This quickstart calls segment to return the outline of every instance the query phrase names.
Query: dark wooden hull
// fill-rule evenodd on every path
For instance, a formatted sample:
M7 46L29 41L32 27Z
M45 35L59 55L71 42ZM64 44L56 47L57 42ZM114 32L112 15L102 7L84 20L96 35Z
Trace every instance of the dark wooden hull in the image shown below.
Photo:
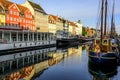
M89 52L89 59L93 62L97 64L104 65L111 65L116 64L117 66L117 59L116 55L117 53L112 52L114 53L105 53L99 52L101 53L97 53L90 51Z
M78 45L79 43L79 39L57 39L57 47L67 46L74 45Z
M110 66L108 65L105 66L101 65L97 65L92 62L89 60L88 63L88 69L89 73L98 79L103 79L112 77L117 74L117 66L115 65Z
M81 39L82 44L83 43L88 42L94 40L92 39Z

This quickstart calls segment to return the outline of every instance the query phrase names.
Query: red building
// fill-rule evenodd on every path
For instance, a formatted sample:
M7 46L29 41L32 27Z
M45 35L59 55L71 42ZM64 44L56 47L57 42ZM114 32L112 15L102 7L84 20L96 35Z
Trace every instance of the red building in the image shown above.
M23 29L28 29L32 31L35 31L35 27L34 18L32 15L32 14L29 9L23 6L19 5L17 5L20 10L20 21L19 22L21 27L22 25Z
M5 21L6 25L6 26L19 27L23 29L27 29L28 31L28 29L32 31L35 31L34 19L29 9L25 7L14 3L7 0L0 0L0 6L3 6L4 8L4 9L6 16L6 23Z

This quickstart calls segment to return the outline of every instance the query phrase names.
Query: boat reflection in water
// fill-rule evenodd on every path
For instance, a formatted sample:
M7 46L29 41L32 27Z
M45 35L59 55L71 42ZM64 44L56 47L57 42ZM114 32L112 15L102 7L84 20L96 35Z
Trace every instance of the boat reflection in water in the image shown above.
M117 75L117 66L103 66L95 64L89 60L88 63L88 67L89 73L93 76L93 80L110 80L110 78L111 78L116 75Z

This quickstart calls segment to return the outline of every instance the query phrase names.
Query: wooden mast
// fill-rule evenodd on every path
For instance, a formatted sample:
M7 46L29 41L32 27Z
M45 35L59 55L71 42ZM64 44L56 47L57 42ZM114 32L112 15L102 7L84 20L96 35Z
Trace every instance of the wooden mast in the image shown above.
M106 0L105 5L105 15L104 22L105 20L104 25L104 35L106 35L106 31L107 21L107 4L108 4L107 0Z
M111 26L111 36L112 38L115 32L115 28L114 17L114 8L115 0L113 0L113 4L112 13Z
M102 0L102 4L101 11L101 44L102 44L103 32L103 19L104 7L104 0Z

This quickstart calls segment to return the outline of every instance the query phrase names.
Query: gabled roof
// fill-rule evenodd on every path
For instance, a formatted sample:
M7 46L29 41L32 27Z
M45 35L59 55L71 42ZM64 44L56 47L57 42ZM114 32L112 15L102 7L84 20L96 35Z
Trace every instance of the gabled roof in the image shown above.
M68 21L69 25L73 26L77 26L74 22Z
M33 8L35 10L40 12L44 14L46 14L46 13L40 5L32 2L28 0L27 0Z
M49 14L49 19L51 19L55 21L56 21L57 17L54 15Z
M7 0L0 0L0 2L5 9L7 10L10 5L15 4Z
M16 4L18 8L19 8L21 13L24 13L28 8L18 4Z

